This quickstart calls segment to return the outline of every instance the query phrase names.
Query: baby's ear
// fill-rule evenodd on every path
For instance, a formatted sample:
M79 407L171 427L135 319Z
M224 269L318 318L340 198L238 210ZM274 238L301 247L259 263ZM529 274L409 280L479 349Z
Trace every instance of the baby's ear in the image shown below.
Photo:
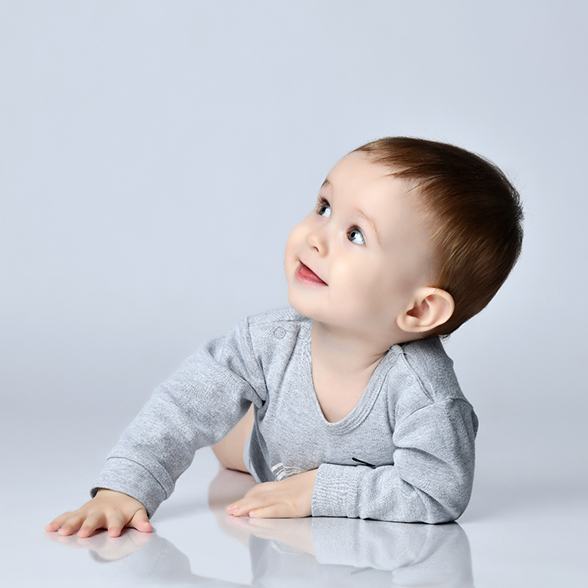
M453 297L446 291L442 289L430 287L425 287L417 290L411 308L400 314L397 318L397 323L398 327L407 332L425 332L433 329L447 322L454 312L455 306Z

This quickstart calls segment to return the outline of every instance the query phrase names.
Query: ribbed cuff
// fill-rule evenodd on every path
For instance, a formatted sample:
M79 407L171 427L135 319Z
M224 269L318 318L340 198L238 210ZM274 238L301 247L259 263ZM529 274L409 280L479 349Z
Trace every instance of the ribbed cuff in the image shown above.
M120 457L111 457L106 460L106 465L100 473L95 484L90 491L90 496L94 498L99 488L105 488L124 493L140 501L144 506L150 519L161 503L167 496L164 489L157 479L143 466L132 460Z
M357 494L356 488L358 479L361 475L362 466L354 466L323 463L319 466L317 475L315 479L311 505L312 516L331 516L357 518L355 502Z

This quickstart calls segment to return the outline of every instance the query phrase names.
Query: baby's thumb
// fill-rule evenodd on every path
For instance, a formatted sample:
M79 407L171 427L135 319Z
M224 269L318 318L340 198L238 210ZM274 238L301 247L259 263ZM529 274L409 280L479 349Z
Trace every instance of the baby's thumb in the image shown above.
M145 509L139 509L134 515L128 525L131 526L142 532L152 532L152 526L149 520Z

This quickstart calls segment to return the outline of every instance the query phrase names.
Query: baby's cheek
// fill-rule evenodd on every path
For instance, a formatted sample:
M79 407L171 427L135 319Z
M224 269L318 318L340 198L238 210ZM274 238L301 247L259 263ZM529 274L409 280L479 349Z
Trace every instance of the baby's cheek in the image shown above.
M362 296L364 305L372 316L380 316L382 320L388 320L391 313L399 311L402 304L402 295L398 288L398 284L390 279L382 278L370 280L362 289L361 296Z

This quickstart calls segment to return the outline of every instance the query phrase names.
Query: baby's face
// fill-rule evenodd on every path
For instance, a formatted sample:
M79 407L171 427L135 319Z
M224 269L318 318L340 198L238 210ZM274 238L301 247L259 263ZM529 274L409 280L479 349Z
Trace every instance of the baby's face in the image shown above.
M412 307L414 293L418 288L431 285L433 278L433 256L429 228L422 213L417 207L416 194L405 181L384 175L389 171L382 165L372 163L363 152L354 152L343 157L329 173L318 194L316 207L291 230L286 243L284 265L288 287L288 302L301 314L329 325L345 326L355 331L402 340L404 332L397 327L396 317ZM319 284L299 279L300 260L327 284ZM367 218L358 213L359 208Z

